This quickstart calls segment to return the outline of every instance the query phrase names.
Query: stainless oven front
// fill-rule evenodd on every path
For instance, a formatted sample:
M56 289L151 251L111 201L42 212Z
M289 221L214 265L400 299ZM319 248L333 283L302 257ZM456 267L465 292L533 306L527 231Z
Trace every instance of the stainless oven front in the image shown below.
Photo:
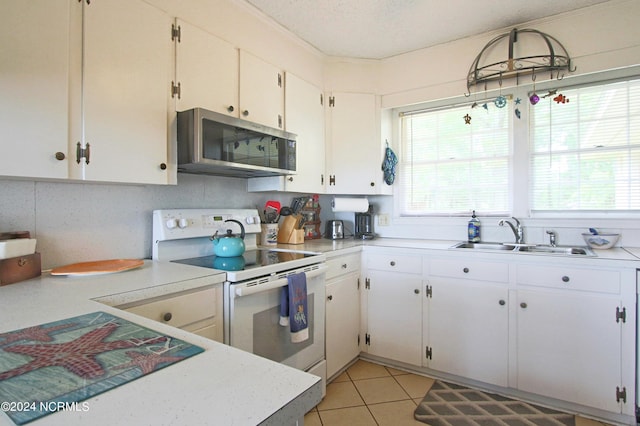
M225 343L235 347L295 368L323 376L313 369L324 360L325 349L324 328L325 304L325 263L319 263L264 277L260 277L239 282L225 282L224 288L225 314ZM309 323L309 338L303 342L292 343L289 327L279 325L281 288L287 285L287 275L305 271L307 284L307 300Z

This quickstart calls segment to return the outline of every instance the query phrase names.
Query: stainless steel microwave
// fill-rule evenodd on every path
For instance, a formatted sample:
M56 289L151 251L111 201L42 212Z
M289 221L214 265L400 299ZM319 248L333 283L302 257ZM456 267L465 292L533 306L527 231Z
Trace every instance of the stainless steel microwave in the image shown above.
M296 135L279 129L272 128L237 118L199 108L196 108L177 113L177 151L179 172L244 177L259 177L296 174Z

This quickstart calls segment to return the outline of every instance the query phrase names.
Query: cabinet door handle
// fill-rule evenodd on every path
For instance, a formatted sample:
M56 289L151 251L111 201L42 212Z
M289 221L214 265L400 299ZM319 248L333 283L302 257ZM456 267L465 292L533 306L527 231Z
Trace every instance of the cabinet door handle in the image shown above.
M521 308L526 309L527 307L527 303L523 302L521 302L520 305Z
M395 266L396 264L396 262L395 261L391 261L390 264L390 266Z
M66 157L64 153L62 152L56 152L55 154L55 158L59 161L61 161L65 159Z
M167 322L171 320L172 318L172 314L169 312L168 312L163 315L163 320Z
M334 296L330 295L326 297L328 298L327 299L330 301L334 298L332 297Z
M567 276L563 276L562 279L562 281L566 283L570 281L570 278Z
M499 301L499 305L504 306L506 303L506 301L502 299L500 300Z
M418 289L414 289L414 293L416 294L420 294L420 290Z
M465 273L469 273L469 268L465 267L464 269L463 267L463 272Z
M242 115L246 117L247 116L249 115L249 111L248 110L244 110L242 113Z
M345 263L346 264L342 264L341 266L343 269L347 269L348 265Z
M167 168L167 167L166 163L161 163L160 165L160 169L162 170L166 170Z
M233 105L230 105L227 107L227 111L231 113L235 110L235 109Z

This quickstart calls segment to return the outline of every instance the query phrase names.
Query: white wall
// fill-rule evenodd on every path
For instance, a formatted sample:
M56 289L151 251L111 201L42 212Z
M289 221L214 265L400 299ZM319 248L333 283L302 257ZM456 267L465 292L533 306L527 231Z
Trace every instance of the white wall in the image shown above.
M475 36L377 61L362 61L338 58L331 58L326 61L325 86L327 90L374 92L382 96L382 108L389 108L459 96L466 92L466 78L473 60L487 43L497 36L508 32L514 27L508 27ZM528 22L515 26L520 29L533 28L553 36L563 44L577 67L573 77L605 70L640 64L640 27L637 23L637 18L640 14L640 3L636 0L613 0L573 12ZM515 85L515 80L504 80L503 89ZM508 55L505 46L504 59ZM540 76L537 83L544 79Z

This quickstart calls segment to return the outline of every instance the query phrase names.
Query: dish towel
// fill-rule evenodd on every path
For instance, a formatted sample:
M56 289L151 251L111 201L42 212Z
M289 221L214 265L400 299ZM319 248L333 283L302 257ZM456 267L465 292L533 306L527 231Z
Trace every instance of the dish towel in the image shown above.
M288 282L287 286L282 287L280 301L280 325L290 327L292 343L297 343L305 341L309 338L308 321L307 294L307 290L306 277L305 273L291 274L287 278Z

